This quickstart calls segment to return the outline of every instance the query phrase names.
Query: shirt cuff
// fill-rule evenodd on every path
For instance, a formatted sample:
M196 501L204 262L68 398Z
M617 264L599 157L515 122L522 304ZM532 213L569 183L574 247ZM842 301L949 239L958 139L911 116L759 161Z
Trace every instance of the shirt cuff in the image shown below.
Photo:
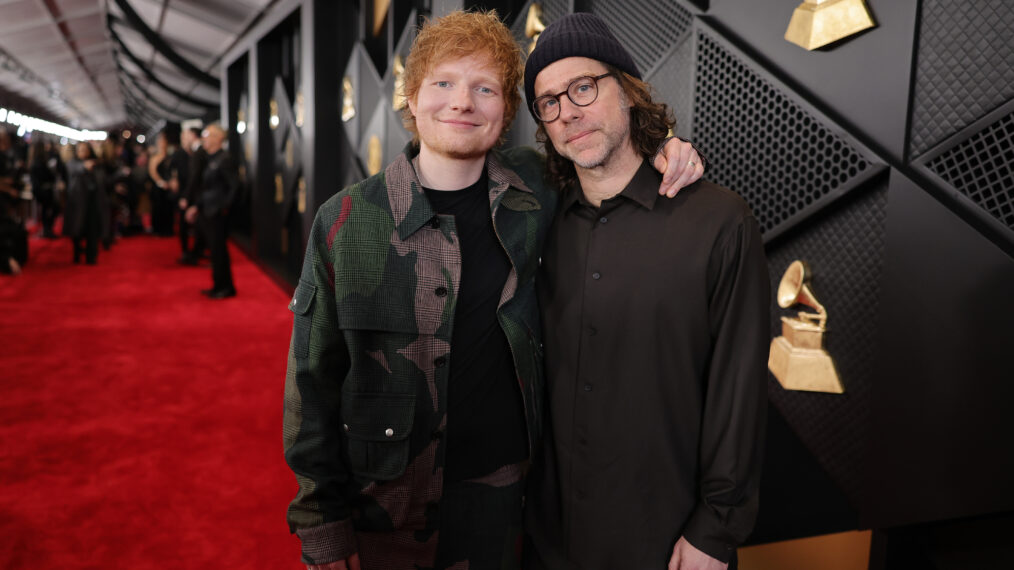
M357 551L357 546L354 527L349 519L324 524L297 530L296 534L300 538L302 545L303 562L312 570L326 570L331 568L330 564L339 561L343 561Z
M730 561L738 546L730 540L727 531L715 514L706 506L699 505L695 510L684 528L683 537L695 547L711 557L725 563Z

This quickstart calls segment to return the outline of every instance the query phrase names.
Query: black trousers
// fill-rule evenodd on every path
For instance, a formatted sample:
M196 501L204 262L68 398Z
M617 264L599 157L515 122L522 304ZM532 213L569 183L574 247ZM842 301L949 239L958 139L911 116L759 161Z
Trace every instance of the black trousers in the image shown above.
M182 257L198 259L207 247L206 240L204 234L204 229L200 223L191 224L185 220L185 209L179 209L179 227Z
M212 267L213 289L217 291L234 289L231 268L231 264L227 246L228 230L228 217L220 214L212 216L200 216L209 244Z
M470 570L512 570L520 568L522 539L522 502L524 484L519 467L517 473L500 481L490 481L476 480L445 483L440 505L440 527L435 565L435 570L443 570L465 562Z

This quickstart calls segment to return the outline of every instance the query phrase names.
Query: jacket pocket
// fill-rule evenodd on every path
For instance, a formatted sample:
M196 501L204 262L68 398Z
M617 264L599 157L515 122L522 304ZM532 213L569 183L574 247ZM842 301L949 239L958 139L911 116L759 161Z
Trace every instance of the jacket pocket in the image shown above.
M292 340L292 347L293 355L297 358L308 358L312 318L312 310L317 288L315 284L300 279L292 299L289 304L289 308L294 314L294 320Z
M342 406L343 430L347 438L350 467L355 474L368 480L381 481L393 480L404 473L409 460L409 436L413 426L415 410L415 396L411 394L353 393L343 398Z

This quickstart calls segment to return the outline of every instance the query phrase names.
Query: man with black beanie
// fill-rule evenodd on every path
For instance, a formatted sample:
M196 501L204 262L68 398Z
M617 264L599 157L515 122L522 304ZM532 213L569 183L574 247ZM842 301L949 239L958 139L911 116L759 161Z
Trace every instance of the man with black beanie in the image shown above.
M675 122L666 105L654 102L632 58L597 15L578 13L559 18L544 30L525 67L525 94L546 153L550 181L563 190L536 282L542 310L550 417L543 461L534 461L527 496L526 530L530 547L525 550L531 568L597 570L619 569L723 570L735 561L735 549L750 533L755 519L766 406L769 281L758 225L745 202L733 192L701 179L683 189L673 200L658 200L658 175L649 162Z

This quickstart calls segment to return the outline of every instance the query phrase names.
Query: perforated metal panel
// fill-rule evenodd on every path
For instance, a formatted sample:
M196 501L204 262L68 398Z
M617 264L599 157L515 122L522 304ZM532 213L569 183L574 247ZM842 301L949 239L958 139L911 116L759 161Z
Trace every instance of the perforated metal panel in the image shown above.
M694 94L693 85L694 73L693 42L689 33L668 57L664 57L662 61L646 79L653 87L655 100L667 103L672 109L677 122L675 132L680 138L691 139Z
M714 165L707 174L712 180L737 192L750 204L767 240L783 232L836 197L859 185L877 170L867 157L872 155L809 105L798 99L732 47L704 28L698 28L696 34L696 72L693 134L692 139Z
M946 0L923 0L918 50L910 148L913 156L918 156L949 136L972 123L1014 96L1014 3L1007 0L978 0L974 2L957 2Z
M670 49L681 41L691 28L692 20L691 13L674 0L627 0L623 2L612 0L587 0L581 4L588 11L596 14L605 20L621 44L627 48L643 76L653 69Z
M927 163L927 168L974 202L993 217L1010 228L1014 230L1014 112L1006 115Z
M826 348L834 360L846 392L840 395L785 391L772 376L769 382L769 397L808 448L854 504L858 505L863 482L865 449L868 433L873 372L878 340L879 303L883 266L887 209L887 182L882 178L869 187L856 191L827 210L808 219L794 231L791 239L781 242L767 252L773 292L791 261L806 260L813 272L812 289L829 314ZM772 336L781 335L781 316L795 316L795 310L783 310L772 300Z

